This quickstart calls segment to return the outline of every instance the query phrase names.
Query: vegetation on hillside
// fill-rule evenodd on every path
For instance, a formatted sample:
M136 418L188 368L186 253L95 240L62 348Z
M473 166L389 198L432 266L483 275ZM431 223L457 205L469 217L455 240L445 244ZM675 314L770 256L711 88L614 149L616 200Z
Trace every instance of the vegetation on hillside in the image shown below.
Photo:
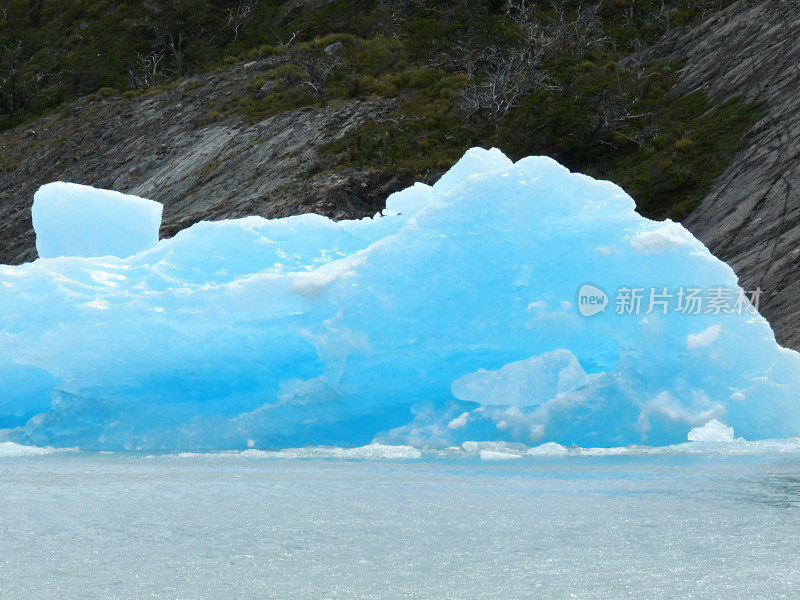
M690 24L728 4L730 0L547 0L457 0L293 0L134 0L120 3L103 0L8 0L0 11L0 129L19 125L53 108L87 94L134 93L196 73L238 62L269 59L269 70L250 73L244 97L228 99L209 114L210 119L239 118L260 119L285 110L377 96L393 99L397 108L387 120L372 122L325 148L334 167L353 166L406 170L423 179L432 180L470 145L498 146L513 158L529 154L548 154L574 169L619 182L636 198L641 212L655 218L683 218L692 210L741 144L742 136L759 116L759 108L734 99L714 107L700 91L682 99L669 93L681 65L624 60L648 47L671 28Z

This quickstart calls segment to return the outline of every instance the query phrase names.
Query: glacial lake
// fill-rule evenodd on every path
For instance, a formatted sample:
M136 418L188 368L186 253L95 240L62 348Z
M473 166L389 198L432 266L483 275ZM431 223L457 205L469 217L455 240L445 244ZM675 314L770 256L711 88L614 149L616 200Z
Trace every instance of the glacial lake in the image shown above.
M487 460L501 455L424 455L416 459L354 460L316 457L294 458L263 453L159 455L70 452L0 458L0 597L11 599L339 599L643 599L797 598L800 593L800 452L775 450L746 453L636 453L602 456L529 456L506 460Z

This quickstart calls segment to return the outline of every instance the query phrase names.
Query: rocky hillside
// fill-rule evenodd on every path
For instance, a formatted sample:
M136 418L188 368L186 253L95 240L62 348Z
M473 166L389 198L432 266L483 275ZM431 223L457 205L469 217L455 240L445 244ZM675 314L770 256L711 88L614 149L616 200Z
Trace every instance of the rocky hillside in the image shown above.
M199 220L258 214L269 217L312 211L339 218L374 214L390 192L417 179L430 181L471 145L497 145L514 158L530 154L550 154L571 168L616 181L631 193L645 216L680 219L741 275L744 287L765 289L762 307L783 343L800 349L797 252L798 208L796 156L798 12L790 0L636 2L604 0L594 5L563 0L546 5L520 1L296 2L187 2L184 13L175 16L157 2L112 4L88 0L68 4L48 16L33 0L13 0L27 9L13 24L6 11L0 79L29 82L24 93L0 93L0 175L0 263L17 263L36 257L29 212L34 190L45 181L68 180L133 193L164 202L164 237ZM178 22L188 34L166 26Z
M64 111L40 119L2 135L2 160L13 161L14 169L0 169L0 262L19 263L36 258L30 211L33 194L40 185L56 179L120 190L164 203L162 235L168 237L197 221L252 215L276 217L313 211L334 218L370 215L381 209L387 194L409 183L409 177L389 171L353 168L325 171L332 161L316 152L321 145L340 138L370 119L380 118L392 108L392 102L384 99L347 100L320 108L299 108L253 122L243 119L216 121L208 115L222 100L241 93L249 77L269 67L268 59L189 78L166 89L129 98L90 96Z
M717 103L736 95L763 104L766 114L746 135L747 147L736 155L701 203L685 220L685 225L717 255L732 266L746 289L762 288L762 313L772 322L777 338L784 345L800 350L800 160L800 67L800 8L794 0L741 0L694 28L672 32L649 53L647 58L687 59L675 90L682 95L702 88Z

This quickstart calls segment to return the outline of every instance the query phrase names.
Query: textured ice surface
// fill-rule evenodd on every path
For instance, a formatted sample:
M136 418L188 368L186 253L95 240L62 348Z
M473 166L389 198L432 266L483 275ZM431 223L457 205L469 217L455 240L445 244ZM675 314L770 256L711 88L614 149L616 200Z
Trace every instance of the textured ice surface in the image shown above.
M336 223L315 214L266 221L257 217L196 225L129 258L54 258L0 270L0 421L2 438L24 444L94 448L199 449L389 445L449 447L470 440L524 443L523 450L482 449L517 454L549 442L587 447L684 443L689 432L715 419L748 440L788 437L800 434L800 354L778 347L768 323L757 314L619 315L611 308L586 319L576 308L577 290L588 283L611 295L619 288L736 287L736 275L677 223L648 221L634 212L634 201L614 184L571 173L550 158L530 157L513 164L497 150L473 149L434 186L418 184L389 198L384 216Z
M36 245L39 256L45 258L64 256L98 257L107 255L121 257L126 257L140 251L152 248L157 242L162 213L162 205L158 202L116 192L71 183L55 182L43 186L36 192L32 209L33 224L36 234Z

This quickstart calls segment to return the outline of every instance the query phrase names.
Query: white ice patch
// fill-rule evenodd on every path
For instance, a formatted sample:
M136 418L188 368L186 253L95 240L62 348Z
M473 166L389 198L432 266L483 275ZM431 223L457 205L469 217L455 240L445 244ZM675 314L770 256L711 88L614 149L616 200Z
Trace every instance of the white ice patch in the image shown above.
M52 454L58 450L50 447L39 447L22 445L11 442L0 442L0 458L24 457L35 456L42 456Z
M163 206L158 202L116 192L71 183L55 182L43 186L36 192L32 209L32 216L36 237L37 252L41 258L52 258L61 256L80 257L96 257L111 256L124 258L157 245Z
M451 388L453 395L461 400L477 402L486 406L496 405L503 406L522 406L537 405L562 393L574 390L591 379L584 371L577 359L568 350L557 350L505 365L499 369L491 371L481 370L463 376L453 382Z
M667 220L660 228L639 233L632 238L630 244L632 249L644 256L659 254L678 247L689 245L695 241L694 237L680 224Z
M410 446L400 445L396 446L373 443L368 445L354 448L325 447L287 450L281 452L288 457L323 458L353 460L396 460L419 459L422 455L420 450ZM241 454L251 453L254 457L259 451L255 450L248 450Z
M713 419L701 427L691 429L688 435L688 440L694 442L734 442L734 429L725 425L716 419Z
M527 455L534 456L565 456L569 454L568 450L558 443L552 442L548 442L527 450Z
M460 415L448 423L447 428L453 430L462 428L466 425L469 417L469 412L465 412Z
M410 460L422 458L422 450L409 446L396 446L374 443L364 446L352 448L322 446L301 448L289 448L278 450L262 450L251 448L240 451L214 452L210 453L184 452L174 455L179 458L236 458L259 459L321 459L344 460Z
M631 445L627 446L596 447L564 446L554 442L548 442L531 448L517 443L491 442L468 442L463 445L443 448L417 448L409 446L390 446L375 444L354 448L331 447L327 446L268 450L251 449L234 451L208 452L183 452L176 454L144 456L149 459L159 458L249 460L376 460L456 459L511 460L519 459L533 461L545 458L566 458L579 461L582 457L655 456L688 455L712 455L729 456L775 454L800 454L800 438L775 439L748 441L741 437L731 439L724 434L700 443L693 441L664 446ZM10 456L41 455L65 450L46 448L27 454L9 454ZM102 451L98 454L114 454Z
M508 460L512 460L521 458L521 455L512 453L488 450L480 450L480 456L481 460L486 461Z
M687 349L691 350L700 349L709 346L718 339L722 331L722 326L718 324L715 324L700 332L687 335L686 345Z
M394 193L389 196L386 201L386 208L383 212L383 216L393 216L401 214L408 216L412 216L431 203L434 197L432 187L423 183L417 182L412 186Z

